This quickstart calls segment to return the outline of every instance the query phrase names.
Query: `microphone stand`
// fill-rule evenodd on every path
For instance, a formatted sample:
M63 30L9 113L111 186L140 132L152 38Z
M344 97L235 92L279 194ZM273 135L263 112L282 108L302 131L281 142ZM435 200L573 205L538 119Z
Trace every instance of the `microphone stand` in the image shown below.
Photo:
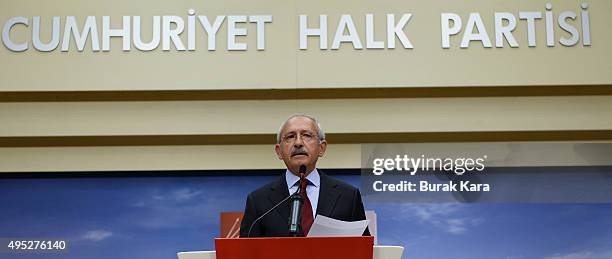
M300 165L299 169L300 183L298 186L298 191L292 195L291 202L291 208L289 222L289 232L290 236L296 237L303 233L301 226L301 211L303 202L304 202L300 192L302 191L304 192L307 190L302 190L302 183L305 179L306 165Z

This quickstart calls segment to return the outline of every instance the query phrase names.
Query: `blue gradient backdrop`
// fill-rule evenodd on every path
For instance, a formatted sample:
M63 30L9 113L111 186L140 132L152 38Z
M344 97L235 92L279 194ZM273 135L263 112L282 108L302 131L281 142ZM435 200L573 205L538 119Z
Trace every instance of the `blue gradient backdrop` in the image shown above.
M66 254L16 254L0 253L0 258L136 259L175 259L177 251L214 250L214 238L219 236L219 213L226 211L242 211L246 194L278 176L272 175L255 176L251 174L223 176L202 174L202 176L159 177L41 178L0 178L0 237L31 238L62 238L68 240L71 249ZM462 258L479 259L502 258L595 259L612 258L612 204L435 204L375 203L366 201L366 209L377 211L379 244L405 246L405 258ZM356 186L360 186L360 175L334 175Z

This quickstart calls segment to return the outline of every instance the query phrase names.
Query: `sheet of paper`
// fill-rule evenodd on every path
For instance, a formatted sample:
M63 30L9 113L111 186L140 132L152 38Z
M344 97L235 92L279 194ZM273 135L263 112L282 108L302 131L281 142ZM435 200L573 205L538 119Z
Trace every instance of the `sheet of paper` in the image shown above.
M317 215L309 232L307 236L310 237L319 237L342 236L361 236L365 230L369 223L369 220L365 220L350 222L338 220L320 215Z

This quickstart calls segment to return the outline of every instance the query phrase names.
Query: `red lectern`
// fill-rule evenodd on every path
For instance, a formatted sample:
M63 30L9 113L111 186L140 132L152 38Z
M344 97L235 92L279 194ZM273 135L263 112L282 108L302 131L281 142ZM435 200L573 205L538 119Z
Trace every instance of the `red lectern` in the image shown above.
M371 236L363 237L296 237L260 238L215 238L216 259L314 259L339 259L343 258L358 259L373 259L373 242L374 238Z

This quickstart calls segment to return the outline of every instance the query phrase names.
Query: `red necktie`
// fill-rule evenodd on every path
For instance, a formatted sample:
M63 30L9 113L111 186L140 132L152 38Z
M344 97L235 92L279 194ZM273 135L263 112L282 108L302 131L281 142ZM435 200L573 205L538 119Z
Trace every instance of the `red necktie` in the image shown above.
M313 219L312 208L311 203L307 195L306 189L308 181L306 178L302 178L300 182L300 194L304 202L303 203L301 211L301 220L300 224L301 224L304 235L305 236L307 235L313 223Z

